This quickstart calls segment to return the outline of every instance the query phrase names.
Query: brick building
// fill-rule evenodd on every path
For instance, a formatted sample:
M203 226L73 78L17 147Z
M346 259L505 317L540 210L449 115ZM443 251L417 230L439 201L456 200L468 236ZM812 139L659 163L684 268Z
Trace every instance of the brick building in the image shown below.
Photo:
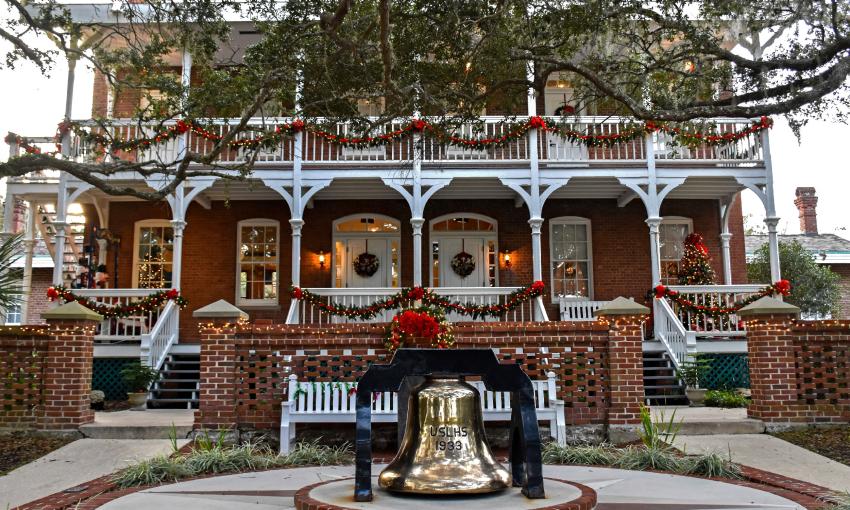
M379 132L404 132L387 144L362 148L329 140L308 127L281 138L276 146L262 150L252 174L244 181L192 177L160 204L109 195L68 175L39 175L9 182L8 196L28 203L33 220L23 227L29 239L44 238L54 260L52 284L72 289L75 295L106 305L127 305L159 289L179 289L190 303L182 312L169 302L160 308L105 320L95 337L94 356L101 359L139 359L165 370L179 358L197 363L200 333L193 311L223 298L257 320L289 324L327 324L341 321L309 303L290 300L290 283L340 305L366 305L408 286L425 286L452 299L477 304L502 304L513 291L539 280L546 284L546 293L500 318L507 321L588 320L604 302L623 295L654 306L654 326L647 328L645 349L668 369L693 352L740 353L747 351L737 319L697 323L666 300L647 301L646 292L657 284L675 285L685 237L692 232L703 234L720 282L715 286L678 289L701 302L730 302L761 291L769 282L747 282L740 191L752 189L764 203L774 254L778 219L774 211L768 129L764 119L717 119L712 132L731 141L694 146L678 145L670 132L650 129L638 137L604 147L592 146L545 128L543 122L564 125L589 136L619 137L634 123L632 118L594 116L603 111L589 107L568 117L555 117L568 102L568 76L552 75L546 89L523 112L507 112L494 103L479 119L485 137L498 139L513 128L502 116L514 113L528 119L519 136L503 144L471 148L442 141L402 120L387 123ZM109 118L112 136L155 135L156 125L138 126L132 116L145 98L137 91L112 90L101 75L95 75L93 115ZM185 147L200 153L209 149L206 137L224 133L239 119L225 119L196 130L181 130L176 122L165 123L180 135L120 155L138 160L175 158ZM129 174L110 176L111 181L140 189L161 187L163 179ZM174 74L190 87L193 82L192 57L173 54ZM291 129L294 118L256 120L256 130ZM231 46L245 48L255 37L234 22ZM34 287L26 307L44 306L41 290ZM340 122L335 127L338 137L352 137L350 124ZM241 157L236 149L222 153L222 166ZM107 12L95 22L110 23L121 17ZM773 259L772 280L780 280L778 257ZM74 146L71 153L89 158L86 146ZM456 136L472 136L472 124L459 128ZM473 262L460 272L451 266L462 259ZM70 207L79 207L78 221L71 221ZM7 220L4 232L22 228ZM469 320L449 314L452 321Z

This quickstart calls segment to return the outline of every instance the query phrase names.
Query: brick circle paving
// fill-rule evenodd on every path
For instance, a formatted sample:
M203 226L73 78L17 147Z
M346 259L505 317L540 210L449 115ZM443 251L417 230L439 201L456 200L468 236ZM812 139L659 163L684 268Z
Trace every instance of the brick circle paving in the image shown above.
M354 502L353 497L353 478L346 479L321 482L301 488L294 496L294 505L297 510L443 510L448 507L466 507L470 509L511 510L518 508L529 510L593 510L596 506L597 500L595 491L589 487L577 483L551 478L545 478L546 499L527 499L520 492L519 488L512 488L498 493L462 496L430 496L418 497L410 495L398 495L377 488L373 480L374 499L370 502Z

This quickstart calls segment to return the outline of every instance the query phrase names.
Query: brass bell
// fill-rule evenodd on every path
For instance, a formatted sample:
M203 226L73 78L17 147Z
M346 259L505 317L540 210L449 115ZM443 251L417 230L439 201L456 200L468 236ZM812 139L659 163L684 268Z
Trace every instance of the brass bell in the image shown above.
M389 491L422 494L469 494L499 491L511 487L511 474L495 458L487 443L483 427L482 410L479 392L460 377L429 377L424 383L410 393L405 433L397 454L390 464L379 474L379 485Z

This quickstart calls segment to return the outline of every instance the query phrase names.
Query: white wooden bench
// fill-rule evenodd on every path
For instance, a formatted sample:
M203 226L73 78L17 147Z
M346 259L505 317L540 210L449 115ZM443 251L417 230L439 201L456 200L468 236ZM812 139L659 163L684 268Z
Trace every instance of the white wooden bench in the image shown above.
M560 317L562 321L596 321L595 312L609 303L607 301L590 300L581 297L577 297L559 296Z
M295 374L289 376L288 399L282 406L280 433L280 453L285 454L290 451L290 444L295 439L295 423L355 423L356 394L348 394L347 388L356 387L356 383L308 382L299 383ZM546 380L532 380L538 421L549 422L551 434L560 445L566 445L566 426L564 405L563 401L557 399L556 381L554 372L548 372ZM510 392L487 391L482 381L469 381L473 386L477 388L481 396L484 421L511 421ZM398 398L396 392L379 394L373 401L371 422L384 423L396 423L398 418Z

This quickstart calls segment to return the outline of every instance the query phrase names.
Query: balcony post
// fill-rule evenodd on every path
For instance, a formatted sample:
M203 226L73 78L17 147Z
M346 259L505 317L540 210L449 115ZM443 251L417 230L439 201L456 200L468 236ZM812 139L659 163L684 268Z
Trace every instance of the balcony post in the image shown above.
M732 235L730 232L726 231L720 234L720 238L722 247L722 253L724 276L724 285L732 285L732 279L731 257L730 248L730 242Z
M32 269L35 241L34 235L35 227L35 221L37 213L37 206L33 201L29 202L27 221L23 242L25 250L25 256L23 280L23 292L21 306L21 324L28 324L29 307L32 297Z
M649 227L650 241L651 273L653 287L659 285L661 281L660 254L659 239L660 225L662 221L662 218L657 216L653 216L646 219L645 221Z
M777 226L780 218L776 214L774 191L774 182L772 170L772 161L768 130L763 130L760 132L763 151L766 176L766 183L764 191L764 203L766 211L765 223L768 229L768 237L769 255L771 276L772 282L780 281L781 277L781 272L779 254Z
M412 226L413 232L413 286L423 286L422 275L422 231L425 219L421 217L416 217L409 220Z
M769 258L771 278L772 282L780 281L781 277L777 228L780 218L775 216L769 216L764 219L764 221L768 229L768 238Z
M291 277L292 285L297 287L300 286L301 245L302 229L305 222L300 218L293 218L289 220L292 231L292 248Z
M181 285L182 267L182 247L184 235L184 231L187 224L186 221L182 219L173 219L171 223L173 231L173 251L171 288L176 289L180 289Z
M60 177L58 187L55 218L52 223L54 230L54 266L52 282L53 286L61 286L63 282L64 256L66 236L67 218L67 179L64 173Z

